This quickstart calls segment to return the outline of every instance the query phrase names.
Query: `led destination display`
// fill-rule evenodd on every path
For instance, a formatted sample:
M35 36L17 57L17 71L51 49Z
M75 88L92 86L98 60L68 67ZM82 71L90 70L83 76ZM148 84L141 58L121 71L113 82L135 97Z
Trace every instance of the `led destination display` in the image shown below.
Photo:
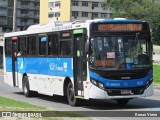
M98 24L97 28L95 28L95 30L102 31L141 31L142 29L142 25L140 24Z

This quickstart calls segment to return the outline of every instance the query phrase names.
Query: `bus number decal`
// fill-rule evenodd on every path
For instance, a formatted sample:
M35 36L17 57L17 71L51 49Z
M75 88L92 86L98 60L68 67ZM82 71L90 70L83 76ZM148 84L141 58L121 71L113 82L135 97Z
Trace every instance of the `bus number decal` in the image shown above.
M50 63L49 66L50 70L55 70L55 63Z

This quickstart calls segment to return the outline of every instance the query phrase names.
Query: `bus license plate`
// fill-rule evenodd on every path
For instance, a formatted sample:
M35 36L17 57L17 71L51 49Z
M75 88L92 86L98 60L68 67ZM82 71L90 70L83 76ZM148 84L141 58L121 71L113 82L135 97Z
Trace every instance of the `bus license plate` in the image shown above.
M121 90L121 94L125 95L128 94L132 94L132 90Z

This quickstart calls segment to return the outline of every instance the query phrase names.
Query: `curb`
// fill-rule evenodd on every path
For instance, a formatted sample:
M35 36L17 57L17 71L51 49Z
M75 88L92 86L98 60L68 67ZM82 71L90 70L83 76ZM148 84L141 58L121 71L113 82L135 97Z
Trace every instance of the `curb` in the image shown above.
M154 86L154 89L156 89L160 90L160 85L156 86L158 85Z

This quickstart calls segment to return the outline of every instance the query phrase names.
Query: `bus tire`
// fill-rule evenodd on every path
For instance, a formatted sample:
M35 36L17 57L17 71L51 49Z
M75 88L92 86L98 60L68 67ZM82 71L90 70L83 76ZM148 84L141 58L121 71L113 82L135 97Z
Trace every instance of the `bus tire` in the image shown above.
M118 99L116 100L119 105L124 105L128 103L129 101L129 99Z
M77 98L75 98L75 92L71 81L70 81L67 86L67 98L69 105L73 106L77 106L78 104L79 103Z
M32 90L31 92L30 90L28 78L29 77L25 76L23 78L23 92L26 98L27 97L31 97L33 94Z

